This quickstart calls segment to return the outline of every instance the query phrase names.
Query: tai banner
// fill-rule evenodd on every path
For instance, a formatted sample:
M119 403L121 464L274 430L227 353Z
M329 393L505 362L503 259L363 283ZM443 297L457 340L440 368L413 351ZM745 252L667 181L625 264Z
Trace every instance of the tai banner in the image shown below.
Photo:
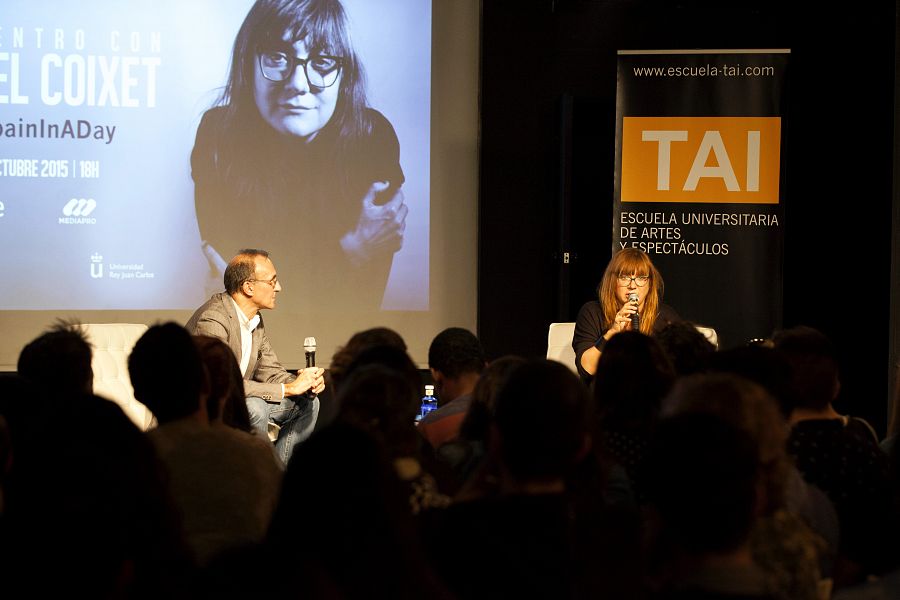
M615 185L613 217L613 252L631 246L648 253L665 280L665 301L687 319L716 329L721 347L739 345L753 338L765 337L781 325L785 183L784 156L786 125L788 50L669 50L661 51L619 51L618 64Z

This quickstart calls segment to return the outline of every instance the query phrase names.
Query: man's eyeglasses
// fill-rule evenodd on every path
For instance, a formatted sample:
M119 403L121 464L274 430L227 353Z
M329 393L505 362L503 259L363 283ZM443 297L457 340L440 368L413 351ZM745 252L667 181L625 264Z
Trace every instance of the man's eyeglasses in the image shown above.
M295 57L279 51L259 52L259 63L262 74L268 80L275 82L282 82L290 78L298 65L303 67L305 75L310 86L320 88L326 88L331 86L336 82L341 69L343 58L321 55L313 55L306 59Z
M268 280L255 279L251 279L245 280L249 282L254 282L265 283L271 285L273 289L278 285L277 275L272 277L272 278Z
M650 277L645 275L635 276L627 276L621 275L617 277L619 285L625 286L628 285L632 281L634 281L635 285L639 287L645 286L649 282Z

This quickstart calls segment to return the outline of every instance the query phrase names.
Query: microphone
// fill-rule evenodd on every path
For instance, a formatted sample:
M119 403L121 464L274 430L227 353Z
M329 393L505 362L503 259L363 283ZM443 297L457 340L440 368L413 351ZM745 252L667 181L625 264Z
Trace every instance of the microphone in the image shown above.
M631 315L631 322L633 331L640 331L640 315L636 312ZM639 298L637 292L632 292L628 294L628 300L633 303L637 306Z
M306 368L315 367L316 365L316 360L315 355L317 346L315 337L306 337L304 340L304 345L306 364ZM305 396L311 400L315 399L317 396L311 389L305 393Z
M317 347L316 341L315 337L308 337L304 339L304 346L306 361L306 368L314 367L316 362L315 355Z

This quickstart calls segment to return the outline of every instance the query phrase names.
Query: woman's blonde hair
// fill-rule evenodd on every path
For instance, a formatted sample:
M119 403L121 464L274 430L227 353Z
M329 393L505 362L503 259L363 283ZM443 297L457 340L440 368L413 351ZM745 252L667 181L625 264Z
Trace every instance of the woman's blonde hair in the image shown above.
M664 283L660 273L653 264L647 254L635 248L625 248L616 253L607 266L598 288L599 301L601 305L603 318L602 329L607 330L614 324L615 316L623 304L618 298L616 293L618 285L617 279L620 275L629 276L646 276L650 278L648 283L649 287L640 316L640 332L650 335L659 312L659 308L664 289Z

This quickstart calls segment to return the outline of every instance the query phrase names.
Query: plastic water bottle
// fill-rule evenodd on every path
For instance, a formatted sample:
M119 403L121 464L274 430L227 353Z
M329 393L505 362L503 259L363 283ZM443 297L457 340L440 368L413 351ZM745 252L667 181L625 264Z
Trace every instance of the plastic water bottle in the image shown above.
M416 418L417 422L422 420L426 414L437 408L437 400L434 396L434 385L425 385L425 394L421 400L420 411Z

